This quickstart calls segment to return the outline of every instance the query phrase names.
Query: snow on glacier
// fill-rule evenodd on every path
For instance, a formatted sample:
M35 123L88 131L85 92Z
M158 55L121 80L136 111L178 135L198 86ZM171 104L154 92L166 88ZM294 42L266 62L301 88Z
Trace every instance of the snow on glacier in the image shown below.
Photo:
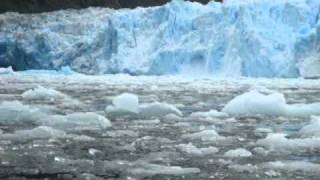
M0 66L12 66L14 70L45 69L57 70L65 66L70 66L72 70L88 74L120 73L141 74L169 74L199 72L213 76L285 77L318 77L320 73L320 19L320 0L282 0L278 1L260 0L240 1L230 0L223 4L212 2L207 5L203 5L196 3L175 1L162 6L149 8L137 8L133 10L115 10L99 8L91 8L83 10L67 10L41 14L23 15L15 13L0 14Z

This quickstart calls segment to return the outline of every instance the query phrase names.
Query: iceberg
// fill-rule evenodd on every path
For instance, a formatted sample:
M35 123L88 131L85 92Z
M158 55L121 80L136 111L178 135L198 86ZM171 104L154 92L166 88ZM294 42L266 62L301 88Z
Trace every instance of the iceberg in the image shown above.
M36 88L28 90L20 95L25 99L30 100L50 100L54 101L60 99L66 99L67 97L68 96L54 89L42 87L43 86L39 86Z
M181 116L183 115L181 111L173 105L167 103L161 102L157 102L157 101L149 103L139 104L139 98L137 95L128 93L123 93L113 98L112 103L112 105L107 106L105 110L106 114L111 117L122 116L145 117L143 118L150 117L160 117L165 116L171 114L177 116Z
M41 120L45 115L40 109L27 105L25 105L18 101L5 101L1 103L0 104L0 115L1 113L0 119L0 123L5 124L13 124L30 123L39 124Z
M123 109L121 110L126 111L134 113L138 113L139 109L139 101L138 96L134 94L124 93L114 98L113 101L112 100L114 106L118 109Z
M222 111L223 112L234 115L251 115L258 114L271 115L278 116L285 115L286 113L286 101L284 95L280 93L275 93L268 95L261 94L261 93L255 90L251 91L243 94L236 97L226 104Z
M289 138L285 137L288 135L281 133L269 133L266 138L258 140L257 145L265 147L272 151L281 152L289 152L315 150L320 148L320 138L318 137L297 138Z
M256 90L253 90L237 96L227 103L221 111L227 113L230 115L239 116L258 115L277 116L300 117L309 117L315 115L320 115L320 104L319 102L307 104L300 103L298 104L287 104L284 94L276 92L267 95L263 94Z
M101 115L97 114L93 112L75 112L77 113L72 113L64 116L62 115L56 115L50 116L45 120L42 123L50 127L53 127L62 130L92 130L104 130L112 126L110 120Z
M311 120L309 124L305 126L300 129L299 134L303 137L320 137L320 117L318 116L313 116L312 115Z
M263 77L271 78L276 77L303 77L312 78L320 76L320 0L281 0L277 1L263 0L245 0L238 1L230 0L223 4L214 2L204 5L194 2L186 2L174 1L162 6L157 7L116 10L104 8L90 8L82 10L65 10L47 13L26 15L25 14L11 13L0 14L0 67L11 67L15 70L28 70L32 69L57 70L67 66L73 71L88 74L102 74L125 73L134 75L145 74L155 75L200 72L216 77L236 76Z

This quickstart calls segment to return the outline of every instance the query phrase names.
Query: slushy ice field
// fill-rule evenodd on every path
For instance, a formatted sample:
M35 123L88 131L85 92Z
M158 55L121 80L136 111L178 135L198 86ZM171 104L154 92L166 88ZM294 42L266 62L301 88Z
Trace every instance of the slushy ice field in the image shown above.
M248 78L226 79L198 78L182 78L178 76L147 76L109 75L100 76L72 75L56 75L12 73L0 76L0 179L187 179L191 180L200 179L320 179L320 117L316 116L320 111L320 81L299 79L254 79Z

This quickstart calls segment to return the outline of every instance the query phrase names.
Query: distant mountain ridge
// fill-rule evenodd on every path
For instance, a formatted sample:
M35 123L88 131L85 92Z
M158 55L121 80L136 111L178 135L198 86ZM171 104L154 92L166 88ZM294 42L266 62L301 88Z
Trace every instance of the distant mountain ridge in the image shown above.
M76 9L86 8L91 6L96 7L108 7L117 9L124 8L134 8L139 6L146 7L152 6L163 5L171 0L1 0L0 7L0 13L9 12L14 11L12 12L29 13L38 13L51 11L71 8ZM205 4L211 0L190 0L195 1ZM220 0L214 0L217 1L222 1Z

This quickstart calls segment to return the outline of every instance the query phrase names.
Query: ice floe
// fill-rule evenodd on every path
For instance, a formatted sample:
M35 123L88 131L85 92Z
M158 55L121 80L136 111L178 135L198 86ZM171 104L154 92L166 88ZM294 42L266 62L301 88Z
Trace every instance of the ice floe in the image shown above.
M12 124L26 122L30 123L31 122L39 122L44 115L38 108L30 107L32 106L25 105L18 101L5 101L0 104L0 122L7 124Z
M164 116L168 114L174 114L180 116L182 116L182 112L173 105L166 103L156 102L152 102L154 103L149 103L143 104L139 106L139 111L142 116L150 117L155 116Z
M248 157L252 156L252 153L249 151L243 148L240 148L236 149L227 151L224 155L227 157L231 158L244 157Z
M67 98L67 95L64 94L56 90L50 88L46 88L41 86L37 86L39 87L29 90L28 90L21 95L24 99L41 100L49 100L53 101Z
M11 66L10 67L4 68L0 67L0 75L9 74L14 74L14 72Z
M228 117L228 114L224 112L220 112L216 110L209 110L211 111L203 112L195 112L191 113L191 115L189 116L194 117L200 117L205 118L209 117L214 118L221 118Z
M139 100L138 96L134 94L124 93L114 98L112 102L115 108L121 111L126 111L134 113L138 113L139 109Z
M198 168L185 168L178 166L168 166L155 164L143 163L144 164L139 167L137 167L130 169L129 168L129 172L133 174L138 174L151 176L159 174L166 175L180 175L189 174L200 173L200 169Z
M13 139L28 140L41 139L60 138L65 138L67 135L64 131L55 129L50 127L44 126L40 126L33 129L23 130L18 130L16 131L12 134L4 134L3 133L2 138L7 139Z
M84 113L80 112L76 112L78 113L73 113L66 115L57 115L49 116L43 123L49 126L65 130L75 130L94 129L105 129L111 126L111 122L108 119L101 115L91 112L86 112Z
M261 167L266 169L281 170L292 172L296 171L300 171L308 173L316 173L320 175L320 164L312 163L313 162L299 161L275 161L271 162L268 162L261 165Z
M263 94L255 90L248 92L241 95L237 96L226 104L222 110L222 112L225 112L231 115L238 116L253 115L257 115L282 116L304 117L308 117L312 115L316 115L320 114L320 103L304 104L287 104L284 95L276 92L268 95Z
M300 133L302 137L320 137L320 117L318 116L312 116L311 119L310 123L307 125L301 128L299 132Z
M113 105L107 106L106 111L107 115L113 116L130 115L144 117L161 117L169 114L173 114L178 116L182 116L182 112L177 108L173 105L167 103L157 102L139 104L139 101L138 96L131 94L126 93L118 96L113 99Z
M265 147L272 151L284 152L289 151L299 151L312 150L319 149L320 147L320 137L302 138L288 138L287 139L286 134L280 133L269 133L265 139L261 139L257 141L257 145L260 145Z
M177 148L181 151L187 153L191 155L198 156L202 156L206 155L213 154L217 153L219 150L219 149L215 147L211 147L199 148L195 146L191 143L187 144L181 144L177 145Z
M284 115L286 112L286 102L284 97L283 94L277 93L266 95L262 94L257 91L251 91L247 93L245 93L236 97L226 104L222 111L232 115L253 115L258 114L273 115L277 116Z
M201 130L203 131L187 134L182 135L182 138L191 139L199 139L205 141L209 141L213 140L212 141L224 139L226 137L221 136L213 129L209 129L205 130Z

